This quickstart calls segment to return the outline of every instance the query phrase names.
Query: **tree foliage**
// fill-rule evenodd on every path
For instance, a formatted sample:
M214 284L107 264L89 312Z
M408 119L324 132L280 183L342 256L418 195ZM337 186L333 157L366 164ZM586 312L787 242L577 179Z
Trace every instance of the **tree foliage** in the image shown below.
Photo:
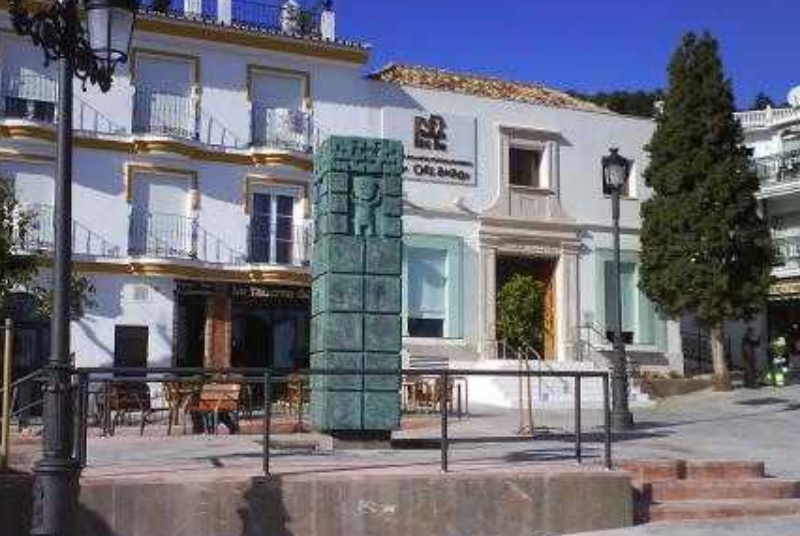
M664 98L661 90L646 91L642 90L638 91L625 91L619 90L608 92L600 92L592 94L588 94L571 91L570 94L578 98L597 104L617 113L634 116L651 118L657 114L656 103Z
M769 107L775 108L775 104L773 100L770 96L763 92L759 92L755 98L751 109L756 110L763 110Z
M750 168L749 150L744 147L741 126L733 115L735 109L730 80L725 77L716 39L708 34L700 36L688 33L674 54L669 67L669 88L666 94L663 112L657 119L657 128L648 149L652 161L644 174L645 182L653 191L653 197L642 205L642 290L670 317L693 312L702 324L717 329L725 319L748 319L762 307L770 279L772 255L768 225L759 213L755 195L759 187L758 178Z
M497 313L497 322L498 336L513 347L528 346L537 349L542 349L544 340L544 322L546 289L544 283L529 275L515 274L509 281L504 284L498 296Z

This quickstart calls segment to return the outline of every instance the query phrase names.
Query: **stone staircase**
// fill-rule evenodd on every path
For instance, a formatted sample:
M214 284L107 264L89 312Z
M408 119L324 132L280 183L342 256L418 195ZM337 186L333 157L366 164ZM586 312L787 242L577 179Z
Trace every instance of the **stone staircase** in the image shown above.
M764 464L760 462L728 461L724 462L706 461L632 461L620 462L619 467L633 473L637 523L688 521L734 518L800 516L800 481L771 478L766 476Z

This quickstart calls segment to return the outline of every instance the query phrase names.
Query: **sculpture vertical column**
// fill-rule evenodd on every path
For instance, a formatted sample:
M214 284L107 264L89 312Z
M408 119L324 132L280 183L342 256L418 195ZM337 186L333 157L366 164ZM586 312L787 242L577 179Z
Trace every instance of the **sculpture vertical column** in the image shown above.
M382 370L399 370L401 362L402 252L402 190L403 148L400 142L374 139L331 137L322 145L315 159L315 235L312 274L311 369ZM313 376L312 381L312 422L316 428L344 438L387 439L400 422L399 375L371 376L354 374L343 376Z

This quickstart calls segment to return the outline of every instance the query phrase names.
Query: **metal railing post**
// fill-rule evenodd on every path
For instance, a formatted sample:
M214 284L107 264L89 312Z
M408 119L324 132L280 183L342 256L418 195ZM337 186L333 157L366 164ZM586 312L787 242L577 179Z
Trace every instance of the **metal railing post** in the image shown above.
M3 363L2 374L3 372L2 384L3 388L2 397L2 424L2 430L0 430L0 471L7 471L10 461L10 442L11 398L11 369L13 349L13 322L10 318L5 320L4 331L4 342Z
M582 402L582 386L581 381L582 379L580 375L576 375L574 379L574 404L575 448L575 455L578 463L582 463L582 424L581 420Z
M271 375L268 369L263 376L264 395L263 410L263 425L262 434L263 448L262 452L263 460L263 472L265 476L270 475L270 455L271 411Z
M79 426L77 440L77 458L81 468L86 467L87 457L87 442L88 426L87 422L88 416L89 382L88 375L79 372L78 388L79 390L79 407L78 416L80 425Z
M447 390L448 388L448 373L445 369L440 376L440 404L441 426L441 471L445 474L448 470L448 451L449 447L448 426Z
M609 388L609 375L603 375L603 392L604 414L604 449L605 465L608 470L612 469L612 455L611 450L612 446L611 423L611 418Z

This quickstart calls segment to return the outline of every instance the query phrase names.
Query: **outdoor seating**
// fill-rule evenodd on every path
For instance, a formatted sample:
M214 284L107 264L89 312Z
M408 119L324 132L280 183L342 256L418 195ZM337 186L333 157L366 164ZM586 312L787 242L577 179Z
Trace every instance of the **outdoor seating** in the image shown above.
M97 404L99 412L102 416L103 430L105 435L114 436L116 426L122 423L127 423L132 415L138 414L140 419L140 435L144 435L144 429L152 412L151 399L148 385L144 383L126 382L107 383L103 391L97 395Z
M205 418L211 417L210 427L211 433L215 435L220 421L220 415L224 413L230 415L234 424L238 429L239 414L242 408L241 401L242 387L240 383L224 382L214 382L202 385L198 395L188 397L188 402L184 403L184 413L197 414Z

